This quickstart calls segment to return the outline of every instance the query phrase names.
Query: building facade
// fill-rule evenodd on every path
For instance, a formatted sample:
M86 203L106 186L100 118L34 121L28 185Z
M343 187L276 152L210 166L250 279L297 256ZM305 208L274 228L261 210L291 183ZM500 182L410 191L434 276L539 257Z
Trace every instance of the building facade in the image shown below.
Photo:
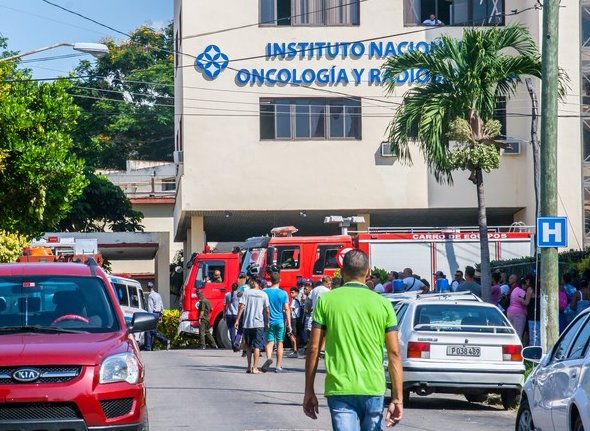
M386 95L379 70L387 57L413 49L427 51L443 32L460 39L464 25L488 26L522 22L540 43L542 13L527 0L266 0L233 1L175 0L175 63L177 188L174 215L175 240L185 242L185 252L200 251L207 241L239 241L249 236L268 233L272 226L294 224L304 234L337 233L337 227L321 223L327 215L364 215L366 222L359 230L368 226L395 227L425 227L473 226L477 224L476 191L466 172L456 172L454 186L439 185L428 171L419 151L413 153L413 166L402 164L387 151L387 127L406 90L423 82L424 71L407 71L392 94ZM583 0L581 8L561 8L560 64L570 77L568 93L560 105L559 132L559 213L569 217L570 248L582 248L585 240L584 218L587 175L585 169L590 139L589 129L579 115L583 83L585 34L587 15ZM502 155L501 168L485 177L489 225L535 224L532 150L530 145L531 101L524 85L500 113L512 147ZM433 13L444 26L424 25ZM535 91L540 96L540 83L535 79Z

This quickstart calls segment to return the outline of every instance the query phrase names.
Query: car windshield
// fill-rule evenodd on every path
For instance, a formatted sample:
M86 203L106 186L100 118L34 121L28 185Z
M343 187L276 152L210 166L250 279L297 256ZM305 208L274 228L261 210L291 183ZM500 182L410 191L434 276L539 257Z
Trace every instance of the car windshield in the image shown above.
M110 298L107 293L106 286L99 278L89 277L48 276L40 276L4 277L0 278L0 336L6 333L22 331L37 331L44 330L50 332L111 332L120 329Z
M498 308L494 307L480 306L456 303L448 303L446 304L425 304L417 306L414 318L414 329L418 331L470 332L483 332L514 333L508 322Z

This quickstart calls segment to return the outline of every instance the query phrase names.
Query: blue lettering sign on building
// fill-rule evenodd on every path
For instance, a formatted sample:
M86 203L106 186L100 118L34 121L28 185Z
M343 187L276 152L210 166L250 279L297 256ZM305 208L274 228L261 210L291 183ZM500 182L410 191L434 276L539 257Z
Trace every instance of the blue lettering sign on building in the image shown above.
M427 53L438 46L439 42L413 41L373 41L368 43L362 42L271 42L266 44L264 54L265 60L317 60L321 59L330 61L339 60L357 60L365 56L371 59L384 59L393 55L399 55L416 50ZM351 83L358 85L365 83L369 85L380 85L385 81L380 67L368 68L346 68L334 66L327 68L316 68L310 67L300 68L291 66L287 67L242 68L236 71L235 82L239 85L284 85L288 84L303 85L345 85ZM209 79L215 79L227 68L230 60L217 45L210 45L196 58L195 67ZM426 83L432 78L426 69L410 69L396 77L397 84L412 83Z

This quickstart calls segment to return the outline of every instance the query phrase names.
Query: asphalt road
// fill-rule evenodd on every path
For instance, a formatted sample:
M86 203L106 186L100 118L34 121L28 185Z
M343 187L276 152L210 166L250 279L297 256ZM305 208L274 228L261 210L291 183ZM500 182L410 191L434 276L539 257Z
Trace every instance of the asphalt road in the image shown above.
M315 421L306 417L302 411L304 359L285 359L284 367L289 371L280 375L270 371L266 374L251 375L245 373L245 358L228 350L175 350L167 351L142 352L147 369L146 374L151 431L162 431L183 429L212 431L295 430L331 430L329 414L325 398L320 397L320 417ZM402 422L395 430L447 431L466 430L488 431L514 430L515 411L504 411L501 406L468 403L463 397L449 395L413 396ZM316 383L316 393L322 394L324 375L322 371Z

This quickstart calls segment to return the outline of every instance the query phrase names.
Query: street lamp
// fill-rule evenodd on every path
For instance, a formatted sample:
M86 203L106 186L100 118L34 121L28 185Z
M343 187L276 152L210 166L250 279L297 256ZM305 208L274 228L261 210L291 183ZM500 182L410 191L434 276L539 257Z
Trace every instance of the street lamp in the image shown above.
M22 53L13 56L2 58L0 58L0 62L12 60L20 58L29 55L48 50L63 46L71 46L75 50L92 55L97 58L102 57L109 53L109 49L106 45L99 43L80 43L62 42L56 44Z

